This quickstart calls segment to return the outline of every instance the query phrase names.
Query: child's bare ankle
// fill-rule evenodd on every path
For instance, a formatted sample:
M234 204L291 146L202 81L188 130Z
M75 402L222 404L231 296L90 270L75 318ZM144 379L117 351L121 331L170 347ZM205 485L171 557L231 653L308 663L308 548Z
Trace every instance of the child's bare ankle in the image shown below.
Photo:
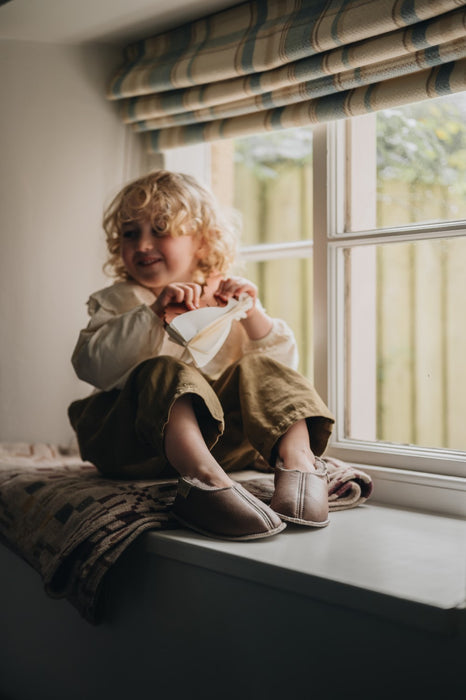
M279 451L279 459L278 464L283 468L291 470L297 470L305 472L307 471L311 472L316 470L315 462L315 458L312 452L308 449L288 449Z
M203 465L191 468L188 473L184 473L183 476L188 476L192 479L195 479L203 484L211 487L220 488L228 487L232 486L233 482L219 465L214 466Z

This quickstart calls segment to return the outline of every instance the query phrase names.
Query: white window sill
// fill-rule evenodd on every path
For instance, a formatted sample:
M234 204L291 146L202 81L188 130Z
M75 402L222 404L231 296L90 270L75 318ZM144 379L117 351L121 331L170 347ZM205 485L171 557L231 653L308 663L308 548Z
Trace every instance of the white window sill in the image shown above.
M370 475L373 481L374 489L374 495L370 501L395 507L408 508L449 516L466 518L466 479L464 478L391 467L362 464L351 461L351 464Z
M465 552L466 524L462 519L369 503L355 509L331 513L331 523L327 528L315 530L290 526L277 537L246 543L226 542L203 537L189 531L149 532L139 544L147 552L252 582L329 603L447 634L457 634L464 622L466 570Z

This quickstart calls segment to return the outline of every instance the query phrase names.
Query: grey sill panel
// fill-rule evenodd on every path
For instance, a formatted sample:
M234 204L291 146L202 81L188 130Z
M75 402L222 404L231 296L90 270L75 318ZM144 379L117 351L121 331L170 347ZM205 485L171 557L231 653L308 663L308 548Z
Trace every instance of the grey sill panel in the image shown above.
M331 513L331 525L322 529L311 529L289 525L285 531L274 537L250 542L229 542L203 537L187 530L148 533L141 538L140 546L148 552L232 576L336 605L390 618L407 624L454 635L465 626L466 554L466 524L462 519L368 503L354 509Z

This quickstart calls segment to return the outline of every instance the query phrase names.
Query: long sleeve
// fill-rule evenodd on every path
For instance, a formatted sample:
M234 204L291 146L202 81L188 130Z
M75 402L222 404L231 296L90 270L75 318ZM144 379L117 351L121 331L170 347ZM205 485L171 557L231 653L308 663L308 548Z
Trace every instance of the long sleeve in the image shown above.
M157 355L162 345L164 337L163 324L147 305L156 298L148 291L127 283L121 283L92 295L88 303L91 319L86 329L81 331L72 356L72 363L79 378L102 390L109 390L116 387L120 388L131 371L143 361Z
M273 319L273 326L269 333L263 338L256 340L249 340L246 348L246 352L258 352L263 353L289 367L296 370L298 366L298 354L296 342L293 332L287 324L281 319Z

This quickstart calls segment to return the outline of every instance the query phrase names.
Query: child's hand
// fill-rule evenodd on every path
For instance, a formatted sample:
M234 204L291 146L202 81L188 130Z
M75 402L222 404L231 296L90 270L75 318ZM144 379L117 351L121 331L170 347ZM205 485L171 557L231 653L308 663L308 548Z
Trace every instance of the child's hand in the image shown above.
M201 285L194 283L173 283L166 286L159 295L154 303L150 307L156 315L163 319L169 306L177 307L179 309L178 313L185 311L190 311L199 308L202 291Z
M253 283L246 279L241 277L230 277L221 281L213 297L222 305L226 304L231 297L238 299L242 293L246 293L252 297L254 303L251 311L254 309L258 291L256 286Z
M239 277L231 277L221 281L214 295L219 304L223 305L227 303L228 299L232 297L237 299L241 294L246 293L252 297L253 301L253 306L247 313L245 318L240 321L251 340L257 340L266 336L272 328L273 322L266 312L257 305L258 291L256 286L247 279Z

